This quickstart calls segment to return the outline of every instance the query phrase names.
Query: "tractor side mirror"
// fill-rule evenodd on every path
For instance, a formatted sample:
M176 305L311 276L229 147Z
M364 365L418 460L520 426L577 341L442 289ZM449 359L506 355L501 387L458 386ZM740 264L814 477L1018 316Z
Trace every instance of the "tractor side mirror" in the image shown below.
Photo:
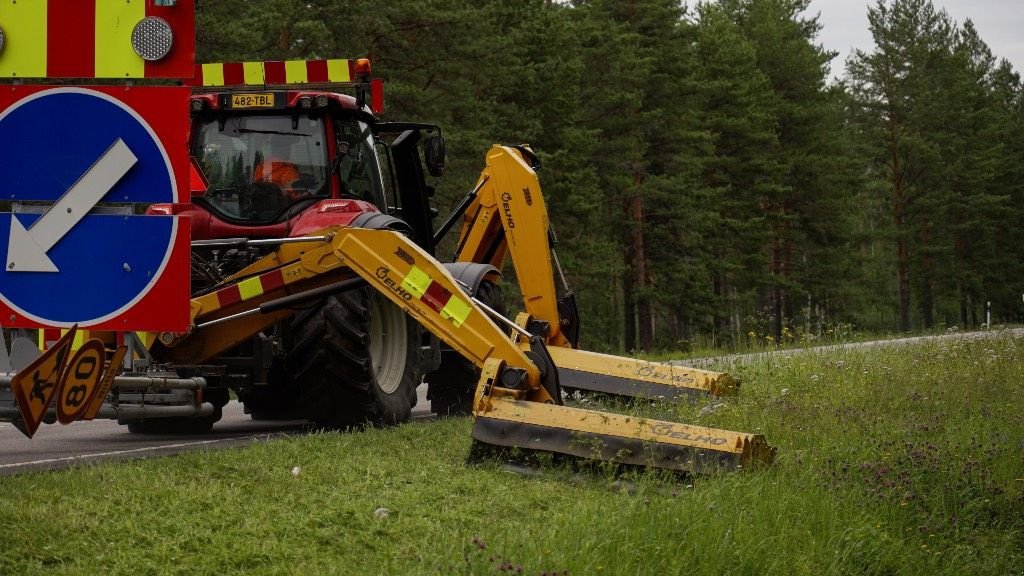
M424 145L424 153L427 170L430 175L436 177L442 177L445 169L445 141L442 135L436 135L425 140Z

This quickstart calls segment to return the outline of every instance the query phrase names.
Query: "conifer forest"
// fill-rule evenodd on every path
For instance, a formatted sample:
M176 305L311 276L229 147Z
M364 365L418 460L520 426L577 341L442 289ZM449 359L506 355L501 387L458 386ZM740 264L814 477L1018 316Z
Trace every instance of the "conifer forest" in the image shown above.
M376 0L198 0L197 56L199 62L368 57L385 84L386 120L434 122L444 128L449 166L433 197L441 218L473 187L490 144L530 143L543 164L538 172L558 241L556 249L568 283L580 301L585 348L597 350L676 350L697 344L729 347L755 340L815 339L850 330L895 333L980 328L990 313L991 324L1020 322L1024 312L1024 100L1019 72L988 47L970 20L956 21L931 0L875 0L866 8L874 45L841 61L820 44L822 28L811 0L572 0Z

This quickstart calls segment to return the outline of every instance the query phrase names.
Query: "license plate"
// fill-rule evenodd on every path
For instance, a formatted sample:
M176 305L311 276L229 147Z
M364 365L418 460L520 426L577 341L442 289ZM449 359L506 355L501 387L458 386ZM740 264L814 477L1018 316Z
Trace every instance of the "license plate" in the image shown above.
M275 105L274 93L244 93L242 94L231 94L231 108L273 108Z

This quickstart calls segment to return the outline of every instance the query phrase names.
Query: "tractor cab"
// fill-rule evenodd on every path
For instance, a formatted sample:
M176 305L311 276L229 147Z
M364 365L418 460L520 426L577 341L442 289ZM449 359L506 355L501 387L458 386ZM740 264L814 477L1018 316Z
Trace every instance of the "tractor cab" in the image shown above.
M370 80L370 61L363 59L356 61L346 60L212 64L198 66L191 105L190 153L204 180L202 187L193 186L193 204L233 227L269 226L288 221L320 200L345 198L366 202L383 211L387 211L383 174L373 127L377 120L374 115L383 109L380 83ZM354 96L340 92L354 88Z
M221 218L237 223L264 224L287 218L292 208L326 198L347 198L367 201L378 207L386 206L382 173L370 127L338 106L300 112L274 112L238 110L217 113L197 114L193 118L191 152L207 181L207 190L194 201Z
M437 125L381 122L377 115L383 111L383 89L380 80L371 79L368 59L214 64L197 65L191 100L190 153L192 158L191 201L185 204L150 206L150 213L190 215L193 240L298 236L329 225L347 225L361 213L380 212L405 220L423 247L432 252L432 211L428 202L433 190L425 183L425 172L438 177L444 166L443 140ZM428 164L425 171L421 159L421 148Z

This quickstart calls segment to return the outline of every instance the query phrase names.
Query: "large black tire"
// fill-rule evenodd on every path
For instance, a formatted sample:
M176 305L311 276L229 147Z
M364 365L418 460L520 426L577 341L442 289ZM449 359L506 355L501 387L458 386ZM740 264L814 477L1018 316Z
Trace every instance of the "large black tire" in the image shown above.
M441 363L437 370L428 373L425 379L428 384L428 398L431 403L431 411L440 417L451 416L464 416L472 413L472 404L476 386L480 377L480 369L453 349L442 343L441 356ZM483 280L474 296L479 300L503 316L507 316L507 307L501 286L487 280Z
M314 307L296 314L291 323L291 344L286 357L287 370L284 376L297 391L300 411L307 418L326 428L349 428L366 424L389 425L407 421L416 402L416 390L421 378L419 350L422 328L399 308L383 296L362 288L329 296Z

